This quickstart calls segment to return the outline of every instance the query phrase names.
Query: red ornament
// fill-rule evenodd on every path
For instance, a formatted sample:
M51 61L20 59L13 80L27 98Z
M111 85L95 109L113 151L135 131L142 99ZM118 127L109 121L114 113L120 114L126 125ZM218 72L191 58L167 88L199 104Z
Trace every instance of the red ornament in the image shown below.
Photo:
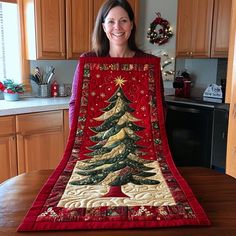
M51 97L57 97L58 95L58 83L55 81L54 81L51 86Z

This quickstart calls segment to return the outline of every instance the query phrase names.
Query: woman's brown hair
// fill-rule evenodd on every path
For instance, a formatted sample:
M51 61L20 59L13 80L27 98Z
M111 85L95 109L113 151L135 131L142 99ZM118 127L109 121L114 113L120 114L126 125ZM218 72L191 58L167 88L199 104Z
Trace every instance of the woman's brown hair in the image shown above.
M110 46L109 45L109 41L103 29L102 24L103 23L104 23L106 17L111 9L118 6L122 7L127 13L131 22L133 23L133 25L130 36L128 40L128 46L131 50L135 51L139 50L136 44L135 39L136 27L134 19L134 13L132 9L132 8L127 0L107 0L101 7L99 11L97 16L93 33L92 44L93 42L93 49L97 55L98 56L106 56L109 54L109 50Z

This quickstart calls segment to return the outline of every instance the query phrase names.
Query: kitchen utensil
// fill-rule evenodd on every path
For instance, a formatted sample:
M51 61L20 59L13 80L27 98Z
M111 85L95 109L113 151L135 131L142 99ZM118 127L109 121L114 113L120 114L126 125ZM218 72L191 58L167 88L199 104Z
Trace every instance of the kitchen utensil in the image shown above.
M39 67L36 67L34 73L34 75L37 81L38 79L39 83L40 84L44 83L43 82L41 73Z
M34 81L35 83L39 85L40 84L40 80L39 82L38 77L33 76L35 75L30 75L30 80Z
M52 69L47 79L47 83L48 85L51 81L52 77L55 73L55 68L52 68Z

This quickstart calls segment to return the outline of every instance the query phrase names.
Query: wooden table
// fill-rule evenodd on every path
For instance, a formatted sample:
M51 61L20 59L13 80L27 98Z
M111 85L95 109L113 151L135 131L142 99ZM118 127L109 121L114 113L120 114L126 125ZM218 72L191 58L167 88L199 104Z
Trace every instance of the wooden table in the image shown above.
M206 212L212 224L210 227L196 227L192 226L180 227L162 228L138 230L139 229L129 230L109 230L87 231L57 231L35 232L31 233L24 232L18 233L15 231L29 208L43 184L52 172L52 170L47 170L37 171L17 176L6 181L0 185L0 236L5 235L16 235L20 236L27 235L61 235L65 236L69 235L90 236L107 235L118 236L123 236L132 235L139 236L143 235L148 236L170 236L174 235L189 236L208 236L212 235L219 236L229 235L236 236L236 179L226 175L222 174L210 169L197 167L186 167L180 169L181 174L188 182L200 203Z

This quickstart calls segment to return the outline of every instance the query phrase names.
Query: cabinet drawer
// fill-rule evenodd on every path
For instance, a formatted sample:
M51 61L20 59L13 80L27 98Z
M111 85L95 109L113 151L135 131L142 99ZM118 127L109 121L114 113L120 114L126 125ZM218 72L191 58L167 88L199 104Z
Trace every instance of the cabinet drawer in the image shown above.
M51 129L59 128L63 129L63 111L61 110L62 111L57 111L45 112L35 113L20 115L16 116L16 132L18 133L22 132L24 133L38 131L46 129L50 130Z
M0 117L0 135L5 135L14 134L15 132L15 116L2 116L4 117Z

